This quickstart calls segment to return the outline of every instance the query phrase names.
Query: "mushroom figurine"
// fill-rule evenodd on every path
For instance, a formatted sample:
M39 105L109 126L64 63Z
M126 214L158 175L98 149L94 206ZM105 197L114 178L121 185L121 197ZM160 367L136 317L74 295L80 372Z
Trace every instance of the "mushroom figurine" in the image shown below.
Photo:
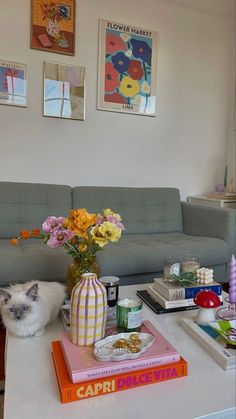
M216 320L215 319L215 309L221 305L221 301L218 295L216 295L213 291L209 290L202 290L198 292L194 298L194 303L199 306L199 309L197 314L195 320L198 324L208 324L208 322Z

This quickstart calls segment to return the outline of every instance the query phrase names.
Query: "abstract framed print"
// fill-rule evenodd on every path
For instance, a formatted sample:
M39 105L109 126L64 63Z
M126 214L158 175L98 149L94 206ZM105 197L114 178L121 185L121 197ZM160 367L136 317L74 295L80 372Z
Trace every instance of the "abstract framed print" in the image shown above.
M0 104L15 106L23 107L27 107L27 65L10 61L0 60Z
M44 88L43 111L43 116L80 120L85 120L85 67L82 67L74 65L59 64L50 62L44 62Z
M98 109L102 110L150 116L155 116L156 96L157 53L157 32L111 21L101 19L99 23L99 60L98 83Z
M31 0L31 48L40 50L68 55L75 55L75 0Z

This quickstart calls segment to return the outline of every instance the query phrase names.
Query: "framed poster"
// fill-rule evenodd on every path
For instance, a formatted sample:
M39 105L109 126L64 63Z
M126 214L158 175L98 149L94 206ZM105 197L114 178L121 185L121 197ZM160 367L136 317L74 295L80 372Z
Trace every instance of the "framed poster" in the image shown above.
M74 65L59 64L48 62L44 62L44 89L43 112L43 116L80 120L85 120L85 68Z
M41 50L68 55L75 55L75 0L31 0L31 48Z
M101 19L99 27L99 59L98 92L98 109L102 110L151 116L155 116L156 88L157 45L157 32L119 23Z
M26 64L23 64L4 60L0 60L0 104L16 106L27 107L27 68Z

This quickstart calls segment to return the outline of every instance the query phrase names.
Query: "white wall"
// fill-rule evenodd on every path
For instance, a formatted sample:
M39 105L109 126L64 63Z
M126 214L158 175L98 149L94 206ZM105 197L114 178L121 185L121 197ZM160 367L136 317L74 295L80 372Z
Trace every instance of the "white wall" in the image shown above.
M180 188L183 199L187 195L211 191L217 182L222 181L226 159L226 146L229 127L230 99L232 95L233 38L233 18L221 13L211 13L210 8L197 10L193 6L198 4L198 0L191 0L191 7L185 7L183 2L167 0L122 0L118 2L110 0L77 0L76 55L72 57L29 49L30 37L30 0L0 0L1 5L0 26L0 58L28 64L28 109L0 105L0 180L11 181L59 183L73 185L156 186L171 186ZM149 117L100 111L96 110L98 43L98 21L99 17L150 29L159 32L156 117ZM87 69L86 120L82 122L42 117L42 72L43 60L84 65Z

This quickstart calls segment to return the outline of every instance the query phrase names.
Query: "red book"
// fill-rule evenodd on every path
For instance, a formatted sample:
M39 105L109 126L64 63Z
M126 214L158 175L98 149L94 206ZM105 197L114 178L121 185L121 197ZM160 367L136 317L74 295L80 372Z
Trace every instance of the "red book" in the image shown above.
M188 372L187 362L181 357L179 361L174 363L169 364L121 374L73 384L70 379L67 369L60 343L59 341L54 341L52 344L52 355L57 378L61 402L64 403L75 401L125 390L132 388L160 382L182 377L187 376Z
M51 47L52 45L52 44L46 33L45 33L38 35L38 38L43 47Z
M143 323L141 332L152 334L155 338L153 345L137 359L131 359L123 361L99 361L94 358L94 346L86 347L73 345L67 332L62 337L60 341L61 346L71 381L74 383L123 373L142 369L150 367L154 367L168 364L179 361L180 357L179 353L153 325L150 321L144 321Z

